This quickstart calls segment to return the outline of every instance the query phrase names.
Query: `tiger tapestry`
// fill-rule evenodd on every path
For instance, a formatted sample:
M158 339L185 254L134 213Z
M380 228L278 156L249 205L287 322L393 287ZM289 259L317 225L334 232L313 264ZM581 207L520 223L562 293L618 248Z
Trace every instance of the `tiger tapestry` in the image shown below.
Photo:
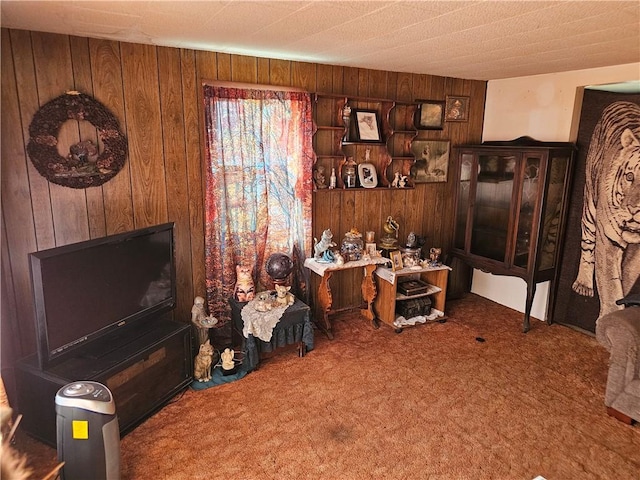
M583 182L581 205L576 205L578 199L574 196L571 207L575 217L579 206L579 239L573 236L576 232L571 230L571 214L567 231L567 249L576 251L579 244L577 266L567 265L567 258L561 267L562 271L558 295L558 307L554 316L565 315L554 320L579 326L591 331L595 331L595 320L604 314L623 308L615 302L630 293L638 291L640 280L640 107L638 103L627 99L611 101L616 98L615 94L604 92L585 91L585 102L594 97L602 106L594 110L599 114L593 127L588 143L580 142L580 134L584 137L583 122L585 117L594 114L587 104L583 104L578 146L581 151L578 160L584 159L582 178ZM567 300L562 298L562 278L573 277L570 284L571 290L581 297ZM595 307L589 304L592 297L596 303ZM581 182L576 182L579 189Z

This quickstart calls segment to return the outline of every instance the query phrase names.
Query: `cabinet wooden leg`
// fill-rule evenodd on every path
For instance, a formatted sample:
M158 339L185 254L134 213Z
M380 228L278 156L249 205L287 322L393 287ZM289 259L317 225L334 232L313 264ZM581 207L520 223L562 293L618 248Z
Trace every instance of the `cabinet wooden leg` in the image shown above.
M377 291L375 283L373 279L373 273L378 265L373 264L364 266L364 275L361 286L362 296L368 308L361 310L361 314L370 321L374 321L375 315L373 309L373 303L377 295Z
M531 282L527 284L527 294L525 307L525 311L523 323L523 333L527 333L530 329L530 315L532 307L533 300L535 295L536 287L536 282Z
M331 323L329 317L329 313L332 306L332 295L329 281L332 275L332 271L326 271L323 276L318 289L318 302L322 314L316 323L319 329L325 333L329 339L333 339L333 335L331 331Z

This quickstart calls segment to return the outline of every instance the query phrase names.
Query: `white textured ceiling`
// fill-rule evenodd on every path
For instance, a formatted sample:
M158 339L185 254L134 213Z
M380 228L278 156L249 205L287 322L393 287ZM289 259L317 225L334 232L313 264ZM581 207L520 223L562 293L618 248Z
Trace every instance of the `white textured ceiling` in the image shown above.
M1 27L58 33L148 44L393 71L420 73L471 79L489 80L626 64L640 62L640 1L337 1L55 1L1 0Z

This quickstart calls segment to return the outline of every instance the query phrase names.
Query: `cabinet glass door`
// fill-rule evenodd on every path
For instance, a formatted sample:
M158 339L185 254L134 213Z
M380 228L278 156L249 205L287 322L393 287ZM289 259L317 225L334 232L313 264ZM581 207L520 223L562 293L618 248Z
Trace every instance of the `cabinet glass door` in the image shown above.
M477 185L473 212L473 221L470 253L499 261L505 261L507 246L510 211L517 160L516 155L484 154L478 156L478 162Z
M546 197L547 201L544 214L544 218L542 220L541 245L539 269L544 270L555 267L555 255L559 238L558 238L560 222L565 198L565 185L568 180L567 174L568 170L569 156L555 156L552 157L548 168L550 172Z
M519 267L526 268L528 264L531 248L531 235L532 231L539 186L542 184L539 181L541 159L538 157L527 155L524 160L522 166L523 170L521 176L522 179L520 191L520 207L518 216L516 218L518 219L515 254L513 264Z
M460 173L458 191L454 244L455 248L462 250L466 247L465 243L466 229L468 214L470 195L470 187L472 175L471 172L474 170L474 155L469 153L461 153L461 161L459 169ZM477 165L475 168L477 170Z

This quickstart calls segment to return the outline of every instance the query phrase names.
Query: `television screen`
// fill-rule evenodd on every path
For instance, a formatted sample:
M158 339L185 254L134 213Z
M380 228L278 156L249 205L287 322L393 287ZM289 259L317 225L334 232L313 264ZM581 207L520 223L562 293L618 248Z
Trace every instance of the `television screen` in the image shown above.
M42 368L62 359L68 353L85 345L89 341L171 309L175 306L175 271L173 247L173 222L134 231L36 252L30 254L31 268L35 302L39 360Z

